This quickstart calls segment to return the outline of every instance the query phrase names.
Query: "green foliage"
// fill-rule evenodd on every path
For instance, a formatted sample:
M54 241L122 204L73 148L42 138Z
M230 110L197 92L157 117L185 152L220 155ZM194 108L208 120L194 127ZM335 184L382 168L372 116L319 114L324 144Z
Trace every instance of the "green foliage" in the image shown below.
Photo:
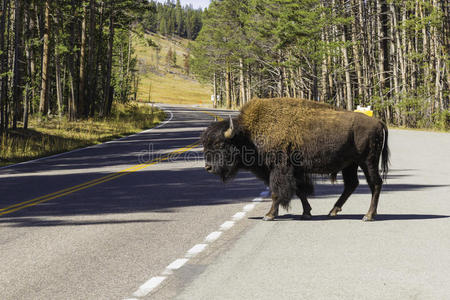
M387 121L408 126L430 126L443 123L441 113L448 108L450 95L448 76L450 61L448 53L449 30L444 18L450 14L443 1L407 0L374 1L272 0L218 0L212 2L208 10L204 12L202 30L192 46L192 71L200 80L212 82L215 77L221 97L230 89L225 86L230 78L233 101L238 104L243 96L241 91L247 89L248 97L305 97L344 107L372 104L376 114Z
M435 120L435 125L437 129L448 131L450 130L450 110L447 109L437 113L436 112L434 116Z
M182 6L179 0L175 4L171 1L161 3L153 0L149 2L150 8L142 24L145 30L156 33L158 32L165 36L177 35L184 38L192 39L196 38L202 26L202 17L203 13L201 9L196 10L189 6Z

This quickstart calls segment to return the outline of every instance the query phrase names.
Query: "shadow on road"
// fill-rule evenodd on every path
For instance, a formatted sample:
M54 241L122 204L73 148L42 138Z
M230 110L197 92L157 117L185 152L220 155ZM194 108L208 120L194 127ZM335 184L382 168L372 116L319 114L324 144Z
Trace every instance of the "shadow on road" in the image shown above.
M26 227L41 226L64 226L110 224L118 224L130 222L164 222L153 215L143 219L127 221L120 220L108 220L107 214L150 213L166 213L175 212L181 207L220 205L248 202L259 194L265 188L262 182L255 179L251 173L242 172L232 181L224 185L217 176L210 175L201 168L197 158L192 158L192 163L184 168L174 169L169 164L161 169L156 169L151 166L147 169L83 190L0 217L0 225L7 226L22 226ZM2 207L27 200L30 189L34 189L39 197L42 189L41 176L30 175L16 182L14 176L10 176L7 181L10 184L0 186L0 195L3 189L16 191L15 198L6 203L2 203ZM333 185L322 181L315 185L316 192L313 198L323 198L330 195L339 195L343 189L342 183ZM399 192L411 190L420 190L444 187L441 185L402 184L389 184L383 186L383 192ZM418 215L379 215L378 220L402 220L444 218L448 216ZM84 222L79 220L73 221L45 220L44 217L90 216L102 215L101 220L97 221L88 220ZM45 182L71 183L74 178L79 178L78 174L46 176ZM363 180L355 193L370 195L370 190ZM361 219L363 215L340 215L337 219ZM300 219L300 216L292 215L279 216L279 220L285 220ZM313 220L328 220L327 216L314 216ZM101 173L91 173L90 177L98 178L105 175ZM175 162L190 161L185 157L178 157ZM28 183L25 190L23 185L24 181Z
M199 167L186 168L172 170L169 163L166 169L160 170L149 168L111 181L30 207L0 217L0 226L18 226L25 227L48 226L64 226L87 225L157 222L164 222L163 218L155 217L155 213L169 213L174 212L184 207L199 206L222 205L247 202L258 196L261 191L265 188L263 183L254 179L252 174L244 172L238 175L235 180L224 185L219 178L208 173ZM153 213L147 217L143 215L129 221L121 220L119 215L111 221L109 214L129 214L131 213ZM40 190L40 181L38 177L30 176L25 179L29 184L28 189ZM47 176L46 182L57 180L61 182L70 182L72 175ZM89 220L49 220L45 217L69 217L90 216ZM16 191L20 196L21 190L25 198L28 193L22 186L17 185ZM30 199L17 197L16 203ZM99 216L98 220L92 221L92 216ZM11 202L7 204L2 203L2 208L15 202ZM97 178L105 174L96 173ZM12 186L15 178L10 178Z
M8 218L4 220L0 220L0 224L11 224L10 227L41 227L64 226L75 226L98 225L116 225L136 223L145 223L166 222L170 222L171 220L145 219L121 220L109 220L87 221L75 221L53 220L48 220L36 218Z
M342 214L335 217L330 217L327 215L320 215L314 216L308 220L302 219L301 215L289 214L278 216L275 221L290 221L294 220L301 221L322 221L345 220L362 220L364 214ZM405 220L417 220L438 219L449 218L450 216L446 215L441 215L419 214L378 214L375 221ZM256 219L261 219L259 218L253 218Z

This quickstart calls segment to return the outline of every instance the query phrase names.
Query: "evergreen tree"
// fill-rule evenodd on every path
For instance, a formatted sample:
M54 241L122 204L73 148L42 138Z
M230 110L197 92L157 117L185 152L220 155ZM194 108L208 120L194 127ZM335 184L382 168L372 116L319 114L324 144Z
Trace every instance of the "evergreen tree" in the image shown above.
M193 46L192 70L199 79L210 81L229 107L242 104L252 97L298 97L325 102L351 110L357 105L372 105L377 115L389 123L407 126L429 126L450 127L449 96L450 85L449 58L449 7L444 1L430 0L387 1L383 0L335 0L331 1L319 0L215 0L201 17L202 29ZM187 36L194 39L195 12L188 12Z

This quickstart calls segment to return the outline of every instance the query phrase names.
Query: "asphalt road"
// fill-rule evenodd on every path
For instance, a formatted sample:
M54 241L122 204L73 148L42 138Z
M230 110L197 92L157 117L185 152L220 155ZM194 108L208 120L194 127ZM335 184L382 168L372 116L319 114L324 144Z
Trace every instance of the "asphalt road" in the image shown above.
M390 139L392 158L391 172L381 195L378 221L366 224L360 220L369 207L370 194L364 179L337 219L329 220L326 216L342 188L341 184L332 185L318 179L315 196L311 200L313 220L304 222L298 218L301 211L299 201L294 199L291 210L282 214L277 222L262 222L261 218L269 207L269 200L258 198L262 203L253 201L266 187L247 173L240 174L234 181L224 185L216 177L204 172L200 149L194 147L202 130L213 119L212 115L229 115L222 111L201 112L197 108L167 107L172 113L171 120L159 128L116 141L45 159L0 170L0 299L124 299L128 298L181 299L325 299L374 299L385 298L450 299L450 195L450 134L391 130ZM222 224L233 221L231 230Z
M264 189L262 183L255 181L247 174L243 174L224 188L218 179L204 171L199 147L181 154L178 158L172 158L108 181L79 190L69 188L88 182L98 183L94 180L140 164L144 160L163 158L167 154L197 142L202 130L214 119L211 115L192 109L171 106L172 119L161 127L131 137L62 155L0 170L0 223L0 299L123 299L131 296L141 285L195 245L242 207L242 203L249 202ZM63 196L27 207L25 206L54 196L40 197L68 188L69 195L62 192L55 194ZM9 213L7 207L37 198L38 200L8 209L25 208ZM219 110L213 114L224 115Z

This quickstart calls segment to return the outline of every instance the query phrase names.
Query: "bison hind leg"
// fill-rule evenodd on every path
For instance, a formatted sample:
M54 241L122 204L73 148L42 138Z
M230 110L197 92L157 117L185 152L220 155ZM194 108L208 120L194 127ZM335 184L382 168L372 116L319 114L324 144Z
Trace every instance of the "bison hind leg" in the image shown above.
M357 164L352 164L342 170L343 177L344 183L344 190L332 209L329 214L329 216L333 217L337 216L337 213L341 211L343 206L351 194L352 194L359 184L357 172L358 166Z
M372 193L372 195L370 207L367 213L363 218L363 221L374 221L375 217L377 214L377 209L381 190L383 181L379 173L378 165L374 163L367 165L363 164L361 167L365 174L367 181Z
M297 195L300 199L303 207L303 211L302 218L308 220L312 218L311 211L311 207L309 203L305 194L297 192Z

